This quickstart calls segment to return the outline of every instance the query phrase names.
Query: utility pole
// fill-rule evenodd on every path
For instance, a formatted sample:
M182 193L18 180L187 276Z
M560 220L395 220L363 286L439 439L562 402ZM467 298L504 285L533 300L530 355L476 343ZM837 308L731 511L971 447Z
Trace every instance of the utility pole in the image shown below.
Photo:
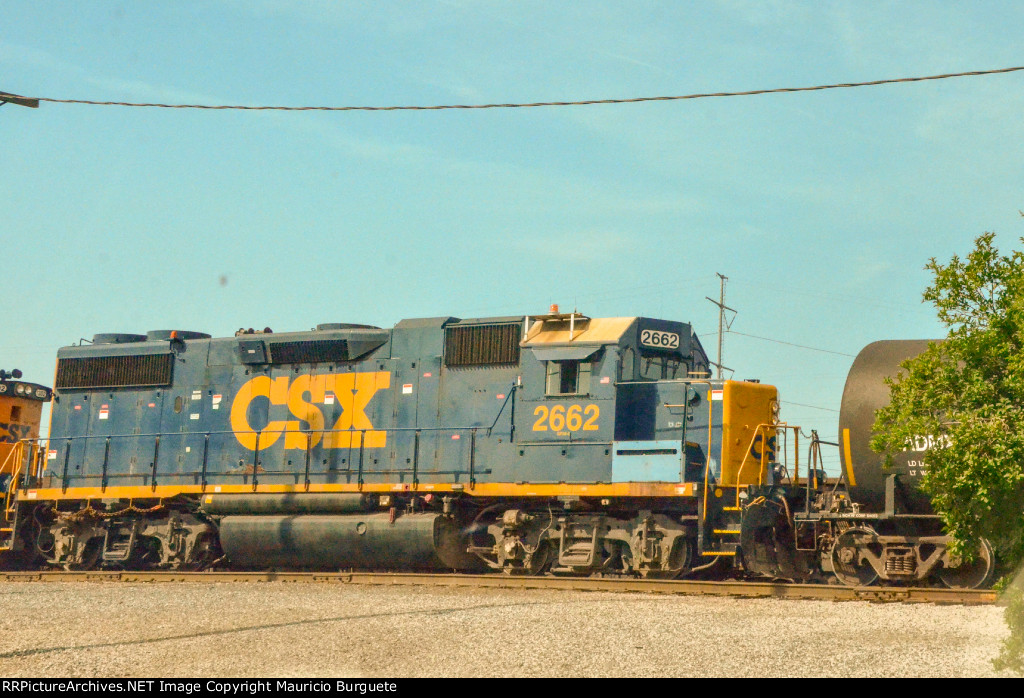
M29 98L0 91L0 106L8 103L33 108L39 108L39 100L34 98Z
M727 310L734 313L733 320L739 312L725 305L725 283L728 277L716 272L716 274L720 279L720 300L716 301L708 297L705 298L711 302L719 308L719 322L717 363L713 363L717 370L717 378L721 380L723 369L731 371L733 370L722 365L722 360L724 337L724 333L732 325L732 319L726 324L725 317L725 311Z

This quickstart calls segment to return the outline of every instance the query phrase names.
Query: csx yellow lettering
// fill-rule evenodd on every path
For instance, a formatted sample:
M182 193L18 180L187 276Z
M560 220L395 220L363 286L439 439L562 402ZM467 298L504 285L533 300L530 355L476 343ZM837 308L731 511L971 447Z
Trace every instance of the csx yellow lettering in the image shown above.
M237 439L246 449L253 450L266 448L276 443L285 427L286 422L276 420L268 422L265 428L257 434L248 423L247 414L248 408L253 399L260 397L267 397L272 405L284 405L287 400L288 378L282 377L272 380L267 376L258 376L244 384L234 399L230 415L230 422Z
M321 441L324 424L323 414L313 402L323 403L326 393L327 375L300 375L292 382L288 392L288 406L291 414L299 418L299 421L287 421L284 447L288 449L303 449L314 447ZM307 422L312 433L308 435L300 433L301 422ZM310 402L303 399L306 393L310 393Z
M258 376L245 383L234 398L230 414L231 427L242 446L250 450L265 449L275 443L285 433L284 448L306 450L322 442L324 448L344 448L360 446L360 434L365 432L364 446L373 448L386 446L386 431L375 430L365 411L376 391L390 387L390 372L375 372L296 376L292 381L286 376L271 379L266 376ZM258 434L248 421L248 410L252 400L264 396L272 406L287 406L294 420L271 420ZM322 411L316 403L323 403L328 392L335 394L342 413L332 427L332 431L323 434L325 420Z
M343 412L333 426L332 431L324 435L324 448L340 448L359 447L361 432L356 430L372 430L373 425L365 413L369 401L378 390L387 389L390 385L390 372L375 372L373 373L357 373L335 374L327 376L329 389L337 398ZM386 443L386 431L366 431L363 445L370 448L383 447Z

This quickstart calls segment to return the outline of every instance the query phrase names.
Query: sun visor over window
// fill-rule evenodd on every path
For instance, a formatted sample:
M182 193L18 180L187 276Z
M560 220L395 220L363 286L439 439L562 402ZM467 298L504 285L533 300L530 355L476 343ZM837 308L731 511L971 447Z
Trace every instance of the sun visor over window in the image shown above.
M553 347L533 348L532 351L536 358L541 361L559 361L582 360L589 358L603 347L600 345L593 345L589 346Z

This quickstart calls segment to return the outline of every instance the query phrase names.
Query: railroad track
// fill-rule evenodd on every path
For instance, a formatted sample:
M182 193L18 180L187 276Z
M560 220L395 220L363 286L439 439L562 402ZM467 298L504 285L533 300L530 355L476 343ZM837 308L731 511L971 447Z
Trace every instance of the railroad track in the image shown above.
M938 588L894 587L857 587L769 582L658 580L611 578L579 578L544 576L523 576L357 572L237 572L217 571L195 572L109 571L34 571L30 572L0 572L0 582L110 582L143 583L192 582L221 583L255 583L264 582L457 587L512 589L555 589L579 591L632 592L660 594L843 601L859 601L976 605L993 604L998 600L994 590L958 590Z

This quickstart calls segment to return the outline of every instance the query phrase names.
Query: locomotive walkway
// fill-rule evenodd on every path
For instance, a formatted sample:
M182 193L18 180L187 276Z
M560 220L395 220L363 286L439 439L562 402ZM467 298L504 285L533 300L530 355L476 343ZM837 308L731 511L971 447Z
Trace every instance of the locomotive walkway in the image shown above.
M508 589L558 589L570 591L630 592L654 594L720 596L747 598L778 598L789 599L982 605L997 603L997 593L992 590L962 590L939 588L893 587L852 587L817 584L797 584L777 582L658 580L617 578L532 576L393 573L372 572L245 572L211 571L198 572L134 571L33 571L29 572L0 572L0 582L95 582L158 583L177 582L254 583L267 582L493 588Z

